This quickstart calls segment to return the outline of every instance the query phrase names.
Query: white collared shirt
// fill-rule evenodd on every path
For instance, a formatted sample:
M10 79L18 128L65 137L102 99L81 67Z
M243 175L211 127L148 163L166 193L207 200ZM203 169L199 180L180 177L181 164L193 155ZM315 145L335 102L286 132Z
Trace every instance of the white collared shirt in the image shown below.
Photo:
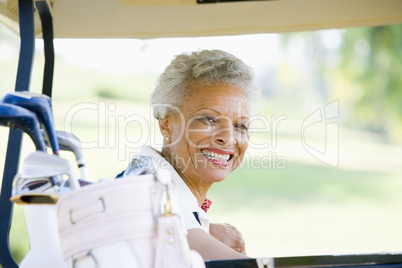
M173 166L160 155L161 154L149 146L143 146L140 151L140 155L151 157L153 158L156 164L156 168L164 168L168 169L171 173L172 179L177 193L180 206L181 217L184 221L187 230L196 228L200 228L204 230L209 234L209 226L210 222L207 215L200 207L197 200L189 188L173 167ZM196 218L196 214L198 216L199 223Z

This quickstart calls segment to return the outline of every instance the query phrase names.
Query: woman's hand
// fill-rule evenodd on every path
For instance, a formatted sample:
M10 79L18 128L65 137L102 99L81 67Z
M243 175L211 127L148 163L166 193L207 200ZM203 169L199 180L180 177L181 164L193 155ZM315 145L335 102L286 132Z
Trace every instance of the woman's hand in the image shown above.
M242 238L242 234L233 226L229 224L225 223L226 224L221 224L211 223L209 229L210 234L215 238L224 244L238 252L244 254L246 254L245 249L245 243L243 239Z
M189 229L187 237L190 248L200 253L204 260L230 259L241 259L248 258L247 256L236 251L221 242L200 228L196 228L194 229Z

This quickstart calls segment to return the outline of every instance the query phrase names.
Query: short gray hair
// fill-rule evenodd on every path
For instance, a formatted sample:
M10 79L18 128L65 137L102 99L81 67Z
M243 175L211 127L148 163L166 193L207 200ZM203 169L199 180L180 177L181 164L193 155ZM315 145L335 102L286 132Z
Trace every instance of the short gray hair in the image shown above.
M204 50L200 51L181 54L175 57L170 64L160 76L158 80L155 88L150 98L150 102L154 110L154 117L157 119L164 119L172 110L168 107L179 106L181 102L186 100L189 95L189 84L194 81L201 81L208 84L223 83L233 84L241 89L245 92L248 102L248 109L251 115L256 114L256 108L259 97L259 87L254 81L254 73L253 69L231 54L220 50Z

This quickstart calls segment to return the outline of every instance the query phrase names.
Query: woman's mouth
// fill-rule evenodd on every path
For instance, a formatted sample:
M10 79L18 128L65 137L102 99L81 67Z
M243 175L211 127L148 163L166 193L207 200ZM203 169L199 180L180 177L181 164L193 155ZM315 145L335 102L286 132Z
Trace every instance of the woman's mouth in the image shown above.
M233 158L233 153L231 153L225 152L221 150L213 149L213 151L209 149L201 149L201 152L207 159L208 160L213 163L223 165L227 165L229 161Z

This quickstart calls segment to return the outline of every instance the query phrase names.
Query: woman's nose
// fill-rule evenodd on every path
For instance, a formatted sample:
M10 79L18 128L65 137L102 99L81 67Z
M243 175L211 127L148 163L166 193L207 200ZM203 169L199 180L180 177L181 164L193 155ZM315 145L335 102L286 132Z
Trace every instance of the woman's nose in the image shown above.
M234 135L234 133L233 128L229 126L229 124L225 126L223 126L215 131L215 135L213 137L215 145L228 147L233 146L236 142Z

